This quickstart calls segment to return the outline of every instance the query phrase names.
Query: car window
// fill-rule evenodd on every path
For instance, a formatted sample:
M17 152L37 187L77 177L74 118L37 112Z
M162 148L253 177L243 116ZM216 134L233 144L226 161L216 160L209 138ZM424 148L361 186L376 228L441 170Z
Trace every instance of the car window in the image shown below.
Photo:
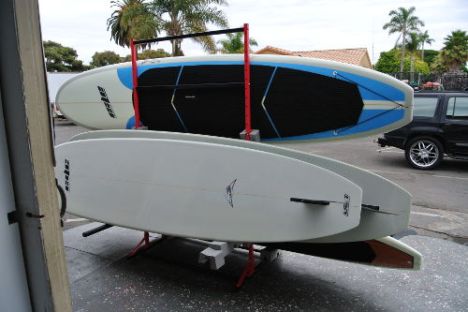
M468 120L468 97L450 97L448 103L446 117L450 119L459 119Z
M414 107L413 114L414 116L425 117L433 117L435 113L437 106L438 101L438 97L415 97L414 100Z

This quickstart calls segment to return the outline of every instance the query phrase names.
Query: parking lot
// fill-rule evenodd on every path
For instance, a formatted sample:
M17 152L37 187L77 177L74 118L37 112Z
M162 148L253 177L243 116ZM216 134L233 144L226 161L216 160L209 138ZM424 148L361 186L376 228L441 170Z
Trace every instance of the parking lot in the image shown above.
M141 232L117 228L112 228L87 238L80 237L83 231L96 226L74 216L67 216L64 234L74 311L335 311L345 309L351 311L464 311L468 305L466 290L468 286L468 274L464 268L468 254L468 208L466 202L468 194L468 162L446 160L437 171L420 171L409 168L401 151L394 149L380 150L372 137L331 143L299 144L288 144L289 147L337 159L377 173L401 185L413 194L413 205L411 215L411 228L401 240L424 254L422 271L410 271L382 269L283 252L277 261L260 266L256 274L239 291L233 286L245 264L245 256L234 255L227 257L227 264L218 271L212 271L197 262L198 253L204 248L192 243L175 239L163 242L146 252L131 259L125 257L142 236ZM87 130L65 121L57 121L55 129L57 144L64 142L74 135Z

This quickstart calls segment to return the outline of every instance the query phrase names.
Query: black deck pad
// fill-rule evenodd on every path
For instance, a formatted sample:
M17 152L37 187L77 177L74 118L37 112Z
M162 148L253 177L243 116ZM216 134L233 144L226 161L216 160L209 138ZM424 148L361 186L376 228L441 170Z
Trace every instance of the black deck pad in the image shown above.
M152 86L171 86L175 84L179 73L180 67L172 67L168 68L161 68L156 71L148 70L141 74L138 81L139 83L138 91L140 103L140 118L144 125L146 125L150 129L156 125L152 123L156 123L158 129L163 130L179 132L184 132L184 128L180 122L171 104L171 100L173 95L173 87L155 88Z
M355 125L362 110L363 104L360 94L356 85L337 79L307 72L283 68L279 68L271 86L265 105L276 125L280 134L284 137L315 133Z
M150 130L183 131L194 133L238 138L240 133L244 128L244 78L243 65L201 65L151 69L144 72L139 78L139 87L141 120ZM356 85L336 79L298 70L279 68L274 73L274 67L253 65L251 69L251 100L252 128L259 129L262 138L285 137L303 135L355 125L364 106ZM265 95L264 103L267 113L262 106L262 100Z

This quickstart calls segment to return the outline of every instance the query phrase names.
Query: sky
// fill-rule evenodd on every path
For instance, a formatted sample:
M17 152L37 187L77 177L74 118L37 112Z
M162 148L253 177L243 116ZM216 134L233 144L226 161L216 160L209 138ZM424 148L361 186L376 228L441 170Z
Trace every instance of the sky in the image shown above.
M408 8L412 6L416 7L415 15L425 23L423 30L428 30L429 34L435 41L429 48L438 50L443 47L444 38L452 31L460 29L468 32L468 0L347 0L228 0L228 6L222 6L231 27L239 27L246 23L250 24L250 34L259 44L254 50L262 48L268 45L290 50L315 50L366 47L373 63L377 62L380 52L390 50L395 44L398 35L389 35L387 31L382 29L383 25L389 21L388 12L399 7ZM110 40L110 33L107 29L106 22L114 10L111 6L110 0L39 0L43 40L51 40L73 48L77 51L79 59L88 64L96 51L111 50L123 56L129 54L131 50L119 46ZM181 47L186 55L202 55L206 53L195 42L185 39ZM153 49L162 48L170 53L170 45L163 43L153 47ZM218 36L215 40L223 39L223 36ZM218 28L210 26L210 31Z

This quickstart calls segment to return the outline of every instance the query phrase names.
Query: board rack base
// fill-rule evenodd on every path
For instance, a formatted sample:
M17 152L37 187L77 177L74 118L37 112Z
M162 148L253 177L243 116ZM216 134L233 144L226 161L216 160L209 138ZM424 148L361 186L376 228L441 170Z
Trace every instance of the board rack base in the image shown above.
M422 255L411 247L392 237L390 236L372 240L344 243L307 243L253 244L252 252L255 267L262 263L269 263L275 261L280 255L282 251L287 251L312 256L384 268L414 270L420 270L422 263ZM160 234L143 232L152 239L149 248L142 248L141 253L168 239L188 242L204 248L198 254L198 264L205 264L212 270L218 270L226 264L228 257L234 254L246 256L246 261L248 264L249 250L250 244L246 243L223 242L179 237L168 237ZM100 223L96 223L96 228L84 232L83 236L87 237L86 233L92 232L92 235L105 230L113 226L109 225L104 227Z

